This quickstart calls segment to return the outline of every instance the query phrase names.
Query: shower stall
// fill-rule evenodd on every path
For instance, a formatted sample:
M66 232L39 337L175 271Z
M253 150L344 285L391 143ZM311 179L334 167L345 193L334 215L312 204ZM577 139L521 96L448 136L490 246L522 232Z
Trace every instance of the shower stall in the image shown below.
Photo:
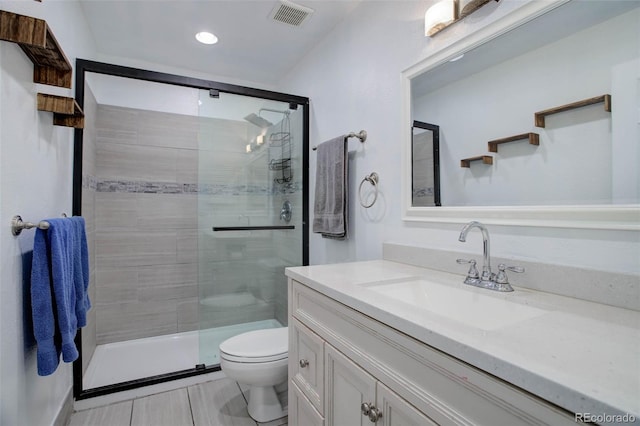
M90 297L93 305L87 325L78 336L81 357L74 365L74 393L77 400L220 370L218 347L223 340L249 330L287 326L286 266L308 264L307 190L308 184L308 99L298 96L82 60L77 61L76 98L85 110L85 129L76 131L74 167L74 214L86 217L91 263Z

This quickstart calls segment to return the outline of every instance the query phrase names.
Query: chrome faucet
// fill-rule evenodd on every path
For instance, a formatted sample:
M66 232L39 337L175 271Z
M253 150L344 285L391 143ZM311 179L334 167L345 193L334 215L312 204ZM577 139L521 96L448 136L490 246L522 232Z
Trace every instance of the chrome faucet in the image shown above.
M499 264L499 272L497 275L491 271L490 258L490 241L488 229L482 223L475 221L471 221L462 228L459 237L459 242L466 242L466 237L469 231L473 228L477 228L481 231L483 239L483 261L482 272L480 275L477 269L475 260L456 259L458 264L467 263L471 265L464 282L466 284L498 291L507 292L514 291L509 283L505 270L509 270L515 272L520 273L524 272L524 268L518 267L508 267L503 264Z
M494 275L491 271L490 260L490 241L489 234L487 229L482 223L475 221L471 221L463 227L460 233L459 240L461 242L466 242L466 237L469 231L473 228L477 228L481 231L483 239L483 264L482 271L481 280L486 281L490 281Z

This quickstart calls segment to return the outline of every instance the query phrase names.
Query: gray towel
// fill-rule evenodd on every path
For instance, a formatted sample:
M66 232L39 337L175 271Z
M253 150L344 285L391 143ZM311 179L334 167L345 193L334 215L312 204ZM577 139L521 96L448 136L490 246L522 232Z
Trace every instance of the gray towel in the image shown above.
M347 236L348 196L348 161L346 136L344 135L320 144L317 148L317 158L315 196L313 228L313 233L319 233L325 238L344 240Z

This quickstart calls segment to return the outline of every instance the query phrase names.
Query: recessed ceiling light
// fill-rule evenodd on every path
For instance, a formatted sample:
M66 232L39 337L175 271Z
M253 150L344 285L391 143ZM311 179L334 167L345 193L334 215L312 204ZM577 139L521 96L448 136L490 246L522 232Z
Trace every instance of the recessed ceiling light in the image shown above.
M204 44L214 44L218 42L218 38L213 34L209 32L200 32L195 35L196 39L200 42Z
M448 61L450 62L455 62L463 58L464 57L464 53L462 54L460 54L460 55L453 58Z

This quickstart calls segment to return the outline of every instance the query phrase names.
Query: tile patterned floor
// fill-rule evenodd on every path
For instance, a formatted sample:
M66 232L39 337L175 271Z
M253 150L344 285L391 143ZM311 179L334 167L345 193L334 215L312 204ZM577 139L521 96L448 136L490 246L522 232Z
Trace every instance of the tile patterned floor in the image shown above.
M246 389L242 389L235 381L225 378L166 392L102 407L76 412L72 415L68 426L222 426L280 426L287 425L287 417L268 423L257 423L249 417L247 410Z

